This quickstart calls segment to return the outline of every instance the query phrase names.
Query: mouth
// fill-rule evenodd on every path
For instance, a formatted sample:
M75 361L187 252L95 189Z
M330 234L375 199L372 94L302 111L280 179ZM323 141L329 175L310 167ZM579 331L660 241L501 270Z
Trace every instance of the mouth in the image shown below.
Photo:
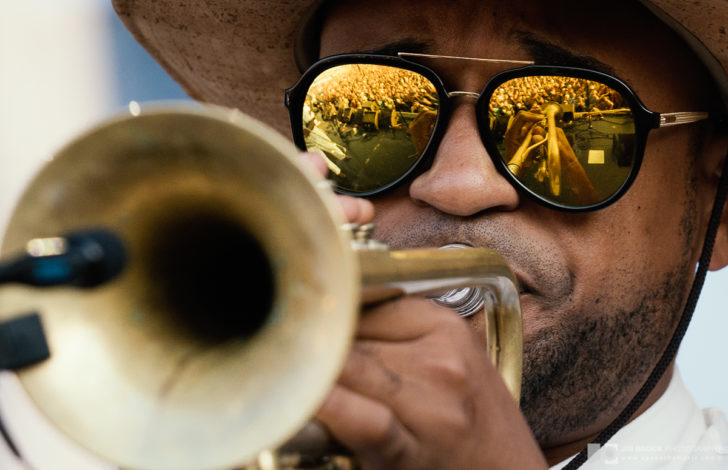
M535 291L532 286L533 285L529 278L523 273L513 268L508 260L505 260L508 267L510 269L517 281L518 294L522 297L526 295L533 295ZM441 249L473 248L472 244L461 242L453 242L440 246Z
M515 276L517 280L517 284L519 296L531 295L534 294L534 291L530 284L523 275L514 272Z

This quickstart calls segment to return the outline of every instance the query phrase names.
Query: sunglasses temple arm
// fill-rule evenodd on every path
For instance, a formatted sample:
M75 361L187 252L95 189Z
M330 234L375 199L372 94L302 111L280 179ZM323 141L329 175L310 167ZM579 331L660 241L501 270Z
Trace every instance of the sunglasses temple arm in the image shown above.
M697 122L708 119L710 114L706 112L674 112L672 113L661 113L659 116L659 128L666 127Z

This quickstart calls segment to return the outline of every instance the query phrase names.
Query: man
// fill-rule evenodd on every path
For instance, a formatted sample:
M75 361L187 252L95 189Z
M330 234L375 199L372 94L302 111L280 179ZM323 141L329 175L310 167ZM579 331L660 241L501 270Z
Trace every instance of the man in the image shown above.
M667 345L686 305L728 148L728 134L718 118L726 110L726 25L728 6L711 0L687 7L678 2L618 1L596 12L577 2L507 2L369 1L331 2L316 10L307 2L227 2L201 8L194 3L118 1L115 8L137 38L195 98L240 108L286 133L290 124L278 97L294 82L293 59L302 72L318 58L350 53L389 54L426 66L441 78L447 91L473 92L450 96L448 115L430 159L398 183L372 197L378 237L394 248L432 247L455 243L492 248L504 255L521 281L525 344L524 379L520 413L485 357L477 333L482 333L482 319L476 316L470 325L424 300L406 299L384 304L363 315L355 346L337 385L317 416L366 468L544 468L566 460L587 445L618 416L643 385ZM650 132L639 174L628 191L613 204L591 212L564 212L537 202L497 167L494 147L484 147L475 94L498 72L518 66L501 60L533 61L545 65L574 66L607 73L623 79L649 110L664 112L709 112L708 120ZM726 436L712 441L705 436L726 431L725 417L705 417L682 401L683 387L671 365L626 427L583 468L595 468L621 455L604 455L629 445L644 447L621 459L647 469L660 456L665 468L726 466ZM674 30L662 7L703 39L719 61L707 65ZM728 212L724 209L709 269L719 269L728 264ZM352 218L368 219L366 202L354 204ZM554 143L552 157L564 160L566 147ZM500 61L456 60L453 56Z
M215 2L117 1L116 9L139 40L195 98L241 108L285 133L289 130L288 116L280 101L284 90L295 82L294 56L303 71L317 59L337 54L366 53L397 57L397 70L433 71L443 82L431 79L441 103L442 118L430 126L431 141L418 165L401 171L372 197L378 237L394 248L435 247L455 243L492 248L504 255L519 278L524 316L524 379L520 411L486 357L482 344L483 316L466 321L423 299L407 298L378 305L363 314L355 344L340 379L317 416L365 468L431 469L542 468L564 462L590 443L617 418L646 381L669 342L687 304L728 150L728 134L722 118L728 101L725 26L728 12L725 2L707 1L700 6L669 2L617 1L597 12L578 2L509 2L371 1L332 2L315 11L309 2ZM619 181L626 184L586 202L560 197L573 187L554 167L599 165L600 153L590 153L584 164L568 158L579 151L561 111L530 108L543 124L543 145L525 150L517 162L493 140L476 97L494 75L519 66L507 61L532 61L538 64L589 69L588 78L625 98L633 91L650 111L698 113L688 124L651 130L644 151L604 125L612 110L620 127L639 113L636 102L615 109L589 106L574 111L611 139L609 150L629 144L636 148L628 175ZM724 468L728 424L722 415L700 413L687 397L671 365L636 412L634 420L608 443L615 445L593 455L583 468L598 468L620 458L605 452L634 447L622 462L649 469L660 455L665 468ZM721 63L697 54L655 5L666 7L704 40ZM709 269L719 269L728 264L728 212L723 208ZM516 137L518 145L537 134L533 123L522 132L515 126L525 103L507 102L514 111L504 138ZM538 189L504 168L525 163L544 167ZM349 219L365 222L372 218L369 203L346 199ZM356 193L351 175L338 185L346 192ZM622 78L628 87L596 73ZM294 29L306 25L294 41ZM551 77L542 70L534 77Z

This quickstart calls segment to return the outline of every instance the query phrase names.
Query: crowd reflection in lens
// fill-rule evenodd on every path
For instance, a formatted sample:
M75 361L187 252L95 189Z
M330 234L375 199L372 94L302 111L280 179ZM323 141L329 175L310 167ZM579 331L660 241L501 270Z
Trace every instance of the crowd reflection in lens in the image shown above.
M346 64L329 69L317 77L309 88L303 110L304 136L308 150L317 150L325 155L332 178L340 188L355 192L365 192L379 188L394 181L415 164L428 142L437 117L439 100L434 85L424 76L401 68L371 64Z
M506 82L496 89L490 101L490 111L495 115L513 115L522 110L531 110L540 109L548 103L556 103L569 107L575 112L612 110L623 106L622 97L617 91L602 83L572 77L550 76L528 76Z
M550 76L528 76L508 80L495 90L489 101L490 132L507 167L531 191L554 202L572 206L585 206L600 202L617 192L630 173L634 155L634 122L632 112L625 104L620 93L603 83L572 77Z

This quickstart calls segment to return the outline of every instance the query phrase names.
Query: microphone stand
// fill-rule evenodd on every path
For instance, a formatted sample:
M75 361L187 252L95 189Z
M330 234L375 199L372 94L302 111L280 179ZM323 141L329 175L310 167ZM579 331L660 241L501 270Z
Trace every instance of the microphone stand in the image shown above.
M4 284L22 284L38 287L48 287L66 285L84 288L96 287L116 277L123 269L126 263L126 258L124 246L117 236L104 229L95 229L67 234L63 237L34 239L29 242L25 253L8 262L0 262L0 287ZM0 322L0 370L15 370L39 363L49 358L50 353L40 316L37 312L30 312ZM0 435L12 452L26 468L30 468L13 441L4 424L0 413Z

